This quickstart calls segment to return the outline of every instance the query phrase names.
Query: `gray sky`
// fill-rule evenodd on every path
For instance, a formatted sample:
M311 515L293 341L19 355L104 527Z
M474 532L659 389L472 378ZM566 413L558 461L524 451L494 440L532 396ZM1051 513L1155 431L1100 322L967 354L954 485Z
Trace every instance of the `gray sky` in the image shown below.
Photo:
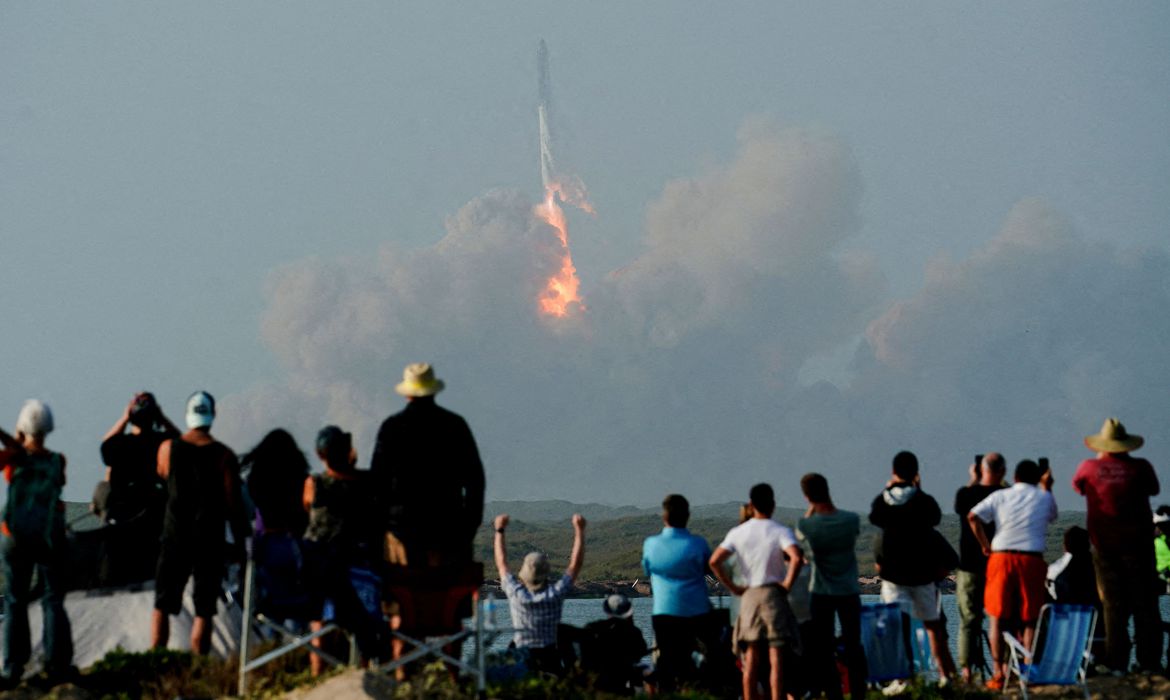
M893 452L908 447L922 456L926 487L946 503L974 452L1052 457L1063 509L1081 508L1065 478L1086 453L1079 441L1113 413L1149 441L1142 453L1170 478L1170 374L1163 350L1170 339L1170 10L1165 3L796 4L614 4L150 3L55 4L10 2L0 6L0 293L8 312L0 359L0 424L10 429L23 398L40 396L58 415L51 444L71 457L69 498L86 499L101 471L97 442L135 390L151 388L176 420L190 391L205 387L222 401L217 433L242 453L277 424L291 428L304 446L326 421L355 430L364 462L378 421L401 404L391 391L405 363L430 358L450 387L440 401L469 418L486 460L490 496L647 504L676 489L700 503L742 497L754 480L772 480L782 504L798 504L797 479L808 470L824 471L841 502L860 508L883 484ZM587 310L565 320L540 317L533 298L557 263L551 230L531 215L540 193L535 52L542 36L550 45L557 163L588 185L596 216L569 210L569 236Z

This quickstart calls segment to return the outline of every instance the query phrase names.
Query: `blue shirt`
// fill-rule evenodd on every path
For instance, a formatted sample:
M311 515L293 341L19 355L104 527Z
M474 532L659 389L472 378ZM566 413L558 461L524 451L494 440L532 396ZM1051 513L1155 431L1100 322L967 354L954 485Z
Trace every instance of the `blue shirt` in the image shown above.
M644 542L642 563L645 573L650 576L653 593L653 614L689 617L700 615L709 611L710 606L705 577L711 553L710 547L704 538L692 534L685 528L665 527L660 535L648 537Z

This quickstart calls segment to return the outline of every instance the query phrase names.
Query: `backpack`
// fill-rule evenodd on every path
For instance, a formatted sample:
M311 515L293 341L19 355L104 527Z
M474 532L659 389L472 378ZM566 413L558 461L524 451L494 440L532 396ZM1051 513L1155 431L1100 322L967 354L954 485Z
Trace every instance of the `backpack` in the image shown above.
M64 515L59 505L64 480L64 461L60 454L51 451L27 455L13 462L11 479L8 488L4 520L13 538L23 545L51 547L64 527Z

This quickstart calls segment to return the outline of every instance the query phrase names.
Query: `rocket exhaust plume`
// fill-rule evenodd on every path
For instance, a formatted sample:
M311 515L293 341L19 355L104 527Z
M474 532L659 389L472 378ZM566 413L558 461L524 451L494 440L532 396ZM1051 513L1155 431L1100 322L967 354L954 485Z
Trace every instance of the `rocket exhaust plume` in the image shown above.
M542 186L544 190L544 201L535 207L534 214L555 229L563 251L561 268L548 281L538 300L540 311L548 316L565 317L574 309L582 312L585 308L579 292L580 282L570 254L566 216L559 203L569 204L589 213L594 213L584 186L577 176L560 174L556 169L552 154L552 140L549 124L551 108L551 86L547 46L542 38L539 44L537 55L538 81L538 124L539 130Z

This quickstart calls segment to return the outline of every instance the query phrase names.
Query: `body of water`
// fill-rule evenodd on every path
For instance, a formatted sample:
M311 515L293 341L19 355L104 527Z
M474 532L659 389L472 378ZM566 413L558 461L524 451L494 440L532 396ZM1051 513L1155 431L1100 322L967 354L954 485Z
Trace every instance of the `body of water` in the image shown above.
M602 608L603 599L568 599L564 603L561 623L582 627L595 620L603 619L605 615ZM654 638L651 620L653 599L649 597L631 598L634 612L633 619L649 646L653 645ZM506 648L512 637L506 600L499 598L495 602L495 621L500 630L492 642L491 648L498 651ZM959 618L956 595L951 594L942 595L942 611L946 618L949 642L952 654L957 657L957 635ZM712 606L718 608L731 608L734 617L733 597L711 597ZM1170 596L1160 596L1161 619L1170 621ZM881 602L879 595L861 595L863 604ZM1103 625L1103 621L1099 620L1098 625ZM985 619L984 630L988 626Z

